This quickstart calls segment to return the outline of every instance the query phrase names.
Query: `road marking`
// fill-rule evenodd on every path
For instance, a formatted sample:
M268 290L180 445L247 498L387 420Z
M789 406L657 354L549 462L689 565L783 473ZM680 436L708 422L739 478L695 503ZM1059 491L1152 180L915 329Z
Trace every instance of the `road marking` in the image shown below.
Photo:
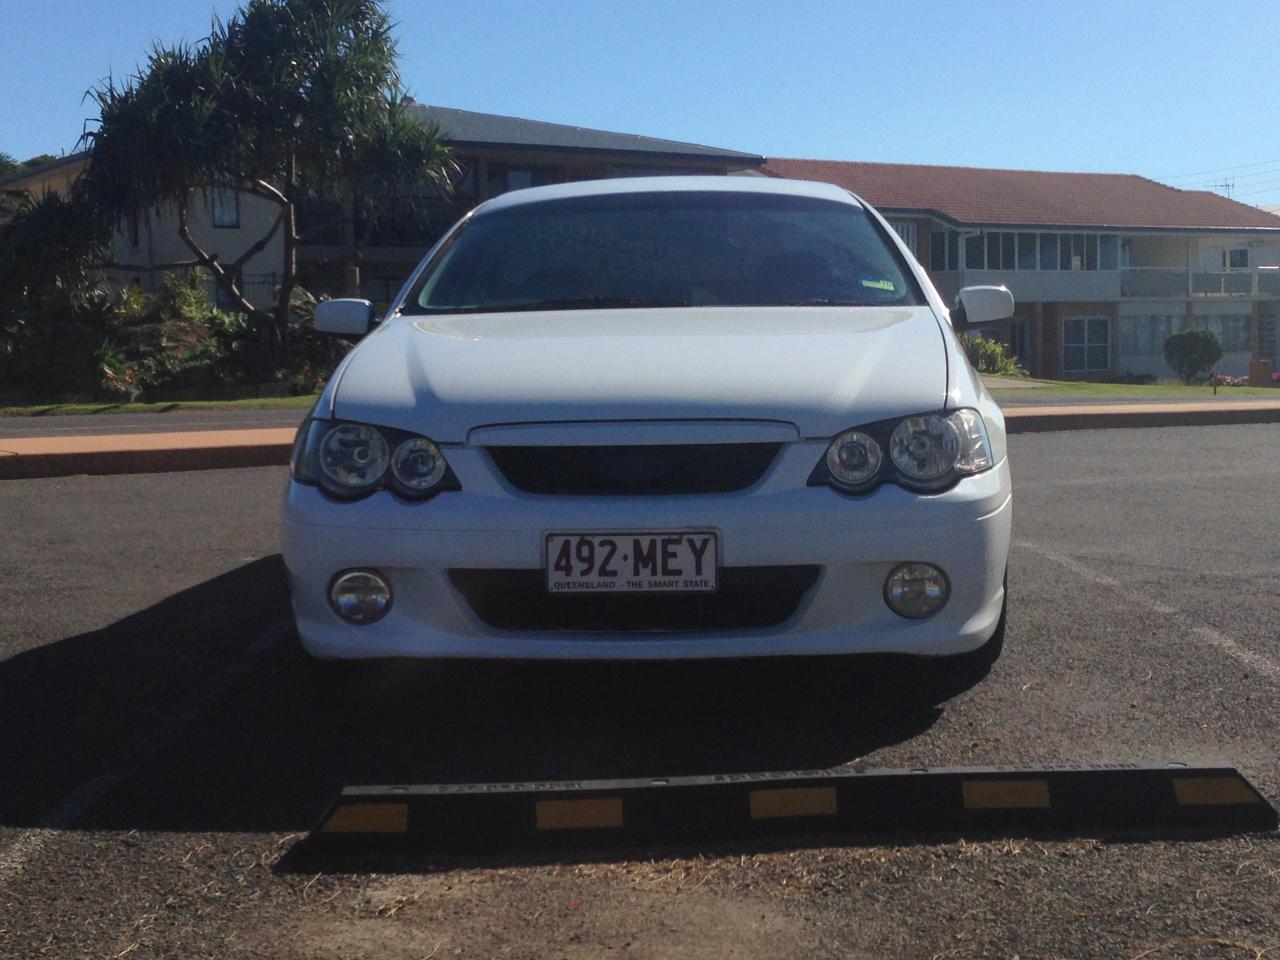
M1117 591L1132 603L1166 616L1180 620L1187 625L1192 636L1210 644L1276 683L1280 683L1280 664L1261 654L1243 647L1228 635L1206 625L1198 623L1176 608L1150 598L1115 579L1063 554L1027 541L1015 541L1014 546L1028 550L1044 558L1067 568L1082 578Z
M211 682L197 689L166 718L152 727L165 732L134 745L108 764L106 771L76 787L41 819L39 826L21 831L14 841L0 851L0 887L6 886L20 876L30 861L39 854L50 839L72 826L115 787L143 768L155 757L173 744L182 730L208 708L231 692L257 660L290 634L291 622L281 621L268 628L247 647L245 655L215 676Z

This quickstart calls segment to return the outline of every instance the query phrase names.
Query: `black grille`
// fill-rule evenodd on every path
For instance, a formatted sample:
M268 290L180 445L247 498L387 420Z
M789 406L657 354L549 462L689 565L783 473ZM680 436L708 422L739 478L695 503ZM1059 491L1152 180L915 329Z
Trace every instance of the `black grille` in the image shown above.
M812 565L794 566L730 567L719 570L719 589L713 593L666 594L654 593L565 595L547 593L542 570L488 570L456 569L448 572L452 583L483 622L494 629L517 631L619 632L711 631L770 627L784 622L794 615L807 591L816 583L820 568Z
M638 446L553 446L547 447L495 446L487 450L506 480L521 491L539 494L580 495L661 495L729 492L743 489L757 482L779 453L781 443L748 443L744 444L694 444Z

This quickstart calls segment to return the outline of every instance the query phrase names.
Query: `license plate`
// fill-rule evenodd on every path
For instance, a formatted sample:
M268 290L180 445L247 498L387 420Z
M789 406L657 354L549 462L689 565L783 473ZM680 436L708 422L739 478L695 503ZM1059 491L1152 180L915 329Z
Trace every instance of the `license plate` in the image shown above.
M712 592L717 589L718 557L718 536L712 531L668 531L651 533L550 533L545 538L545 562L547 591L553 593Z

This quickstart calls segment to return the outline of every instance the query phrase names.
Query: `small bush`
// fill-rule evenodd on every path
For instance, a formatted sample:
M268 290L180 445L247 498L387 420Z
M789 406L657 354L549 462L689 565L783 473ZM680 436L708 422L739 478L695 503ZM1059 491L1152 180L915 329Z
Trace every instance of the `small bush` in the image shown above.
M1172 334L1164 343L1163 352L1165 361L1184 383L1189 385L1210 371L1223 355L1221 344L1211 331L1203 329L1191 329Z
M233 352L245 325L242 318L216 309L210 301L202 278L193 272L185 275L166 274L157 293L146 295L134 288L125 288L108 310L105 337L97 353L101 391L136 399L146 390L155 387L202 386L232 380L234 371L223 361L225 355Z
M970 362L978 372L1009 377L1025 377L1027 374L1007 352L1004 344L997 340L975 336L965 333L960 338Z

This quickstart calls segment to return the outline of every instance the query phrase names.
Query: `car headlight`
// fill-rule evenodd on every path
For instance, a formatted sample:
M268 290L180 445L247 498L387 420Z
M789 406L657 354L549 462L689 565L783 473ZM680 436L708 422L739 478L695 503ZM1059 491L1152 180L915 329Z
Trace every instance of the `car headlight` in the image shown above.
M894 429L889 440L890 457L906 485L925 490L937 489L951 484L959 476L977 473L993 465L984 421L976 410L962 409L948 414L934 414L904 418Z
M826 452L826 465L833 481L840 486L852 489L864 487L873 482L880 468L883 457L880 444L872 437L860 431L851 430L838 435L831 443Z
M355 499L385 488L408 499L427 499L444 490L459 490L460 485L439 447L429 439L403 431L360 423L326 420L308 420L300 428L291 463L293 478L299 482L319 486L328 494L343 499Z
M425 492L436 486L444 476L447 466L442 453L432 441L422 437L413 437L397 445L392 461L392 469L397 482L416 492Z
M849 494L867 494L882 482L895 482L910 489L925 492L938 492L951 486L961 478L990 469L994 463L985 423L979 411L965 408L948 412L928 413L874 423L843 432L833 439L809 480L810 485L827 485Z
M330 488L342 493L361 493L378 482L386 471L389 459L389 450L385 440L376 428L361 424L340 424L325 431L320 441L319 461L324 478Z
M949 419L935 415L908 417L901 421L891 434L889 446L893 464L906 480L914 484L932 487L948 477L957 462L960 444L958 431Z

